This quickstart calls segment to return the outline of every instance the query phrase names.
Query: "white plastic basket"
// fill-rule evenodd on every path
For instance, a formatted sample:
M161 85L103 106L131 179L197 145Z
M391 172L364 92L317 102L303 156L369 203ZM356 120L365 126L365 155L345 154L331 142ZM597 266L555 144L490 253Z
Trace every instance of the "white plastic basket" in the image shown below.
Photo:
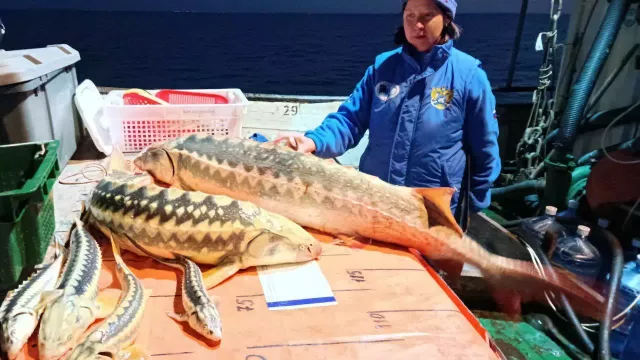
M241 136L243 119L247 112L249 102L240 89L211 89L199 90L180 90L223 95L229 100L228 104L200 104L178 105L174 104L138 105L125 105L123 99L124 90L113 90L106 96L104 106L104 115L109 126L112 145L117 146L124 153L140 152L152 144L189 134L200 133L216 135ZM160 90L148 90L153 96Z

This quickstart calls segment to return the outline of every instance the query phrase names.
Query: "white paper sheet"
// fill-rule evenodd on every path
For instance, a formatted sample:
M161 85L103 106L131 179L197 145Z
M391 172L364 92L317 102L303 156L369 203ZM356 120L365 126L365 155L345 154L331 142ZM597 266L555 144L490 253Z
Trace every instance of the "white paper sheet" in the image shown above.
M268 308L271 310L281 310L336 305L337 303L332 290L325 276L316 261L311 261L306 263L301 264L269 266L262 266L258 267L258 274L264 293Z

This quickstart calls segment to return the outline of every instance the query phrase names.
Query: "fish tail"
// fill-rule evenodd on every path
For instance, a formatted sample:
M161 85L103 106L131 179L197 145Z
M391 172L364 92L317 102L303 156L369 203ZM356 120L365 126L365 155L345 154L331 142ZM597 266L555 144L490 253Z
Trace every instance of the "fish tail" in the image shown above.
M477 267L482 273L484 277L495 289L508 291L520 295L524 302L534 300L545 303L545 292L555 293L559 295L565 295L576 311L599 321L604 315L605 301L602 296L566 271L560 269L547 267L539 270L532 262L521 261L496 255L488 251L475 241L465 236L460 236L453 230L443 226L436 226L429 229L430 236L438 237L443 243L449 244L450 251L443 253L435 254L435 258L463 261Z
M494 274L488 278L493 279L493 284L498 287L504 287L517 283L517 288L523 290L519 292L525 300L534 300L545 303L545 294L549 292L555 295L564 295L573 308L578 312L599 321L603 319L605 312L605 299L599 294L567 271L551 266L545 266L541 269L537 269L533 263L496 256L498 265L494 269ZM539 274L542 269L543 274Z
M451 202L453 195L456 191L454 188L440 187L435 188L411 188L412 191L422 198L429 218L429 227L436 225L444 226L453 230L459 235L462 236L464 232L455 219L454 215L451 210Z

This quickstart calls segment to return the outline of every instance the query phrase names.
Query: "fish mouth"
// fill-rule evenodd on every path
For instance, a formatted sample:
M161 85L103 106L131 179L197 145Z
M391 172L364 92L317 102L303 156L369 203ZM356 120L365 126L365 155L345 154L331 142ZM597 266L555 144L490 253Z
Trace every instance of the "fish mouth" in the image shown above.
M214 331L207 336L209 340L213 341L214 342L219 342L222 340L222 336L221 332L215 331Z
M16 348L14 349L9 349L7 352L6 350L7 354L9 360L13 360L17 358L20 355L21 351L22 348Z
M305 251L300 253L299 254L298 259L299 261L303 261L314 260L319 259L322 253L322 247L320 243L315 244L311 243L312 244L305 245Z
M315 245L310 245L308 249L313 259L319 259L322 254L322 249L323 251L321 244L317 244Z

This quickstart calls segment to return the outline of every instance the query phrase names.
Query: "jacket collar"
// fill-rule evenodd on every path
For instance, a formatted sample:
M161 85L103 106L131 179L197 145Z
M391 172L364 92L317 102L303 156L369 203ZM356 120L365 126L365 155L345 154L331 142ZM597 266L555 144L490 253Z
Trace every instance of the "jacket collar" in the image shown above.
M453 40L449 40L444 44L434 46L429 52L420 54L417 51L412 45L408 44L403 45L400 49L405 60L407 62L413 67L420 72L424 72L430 69L434 71L440 68L447 60L451 54L453 46Z

